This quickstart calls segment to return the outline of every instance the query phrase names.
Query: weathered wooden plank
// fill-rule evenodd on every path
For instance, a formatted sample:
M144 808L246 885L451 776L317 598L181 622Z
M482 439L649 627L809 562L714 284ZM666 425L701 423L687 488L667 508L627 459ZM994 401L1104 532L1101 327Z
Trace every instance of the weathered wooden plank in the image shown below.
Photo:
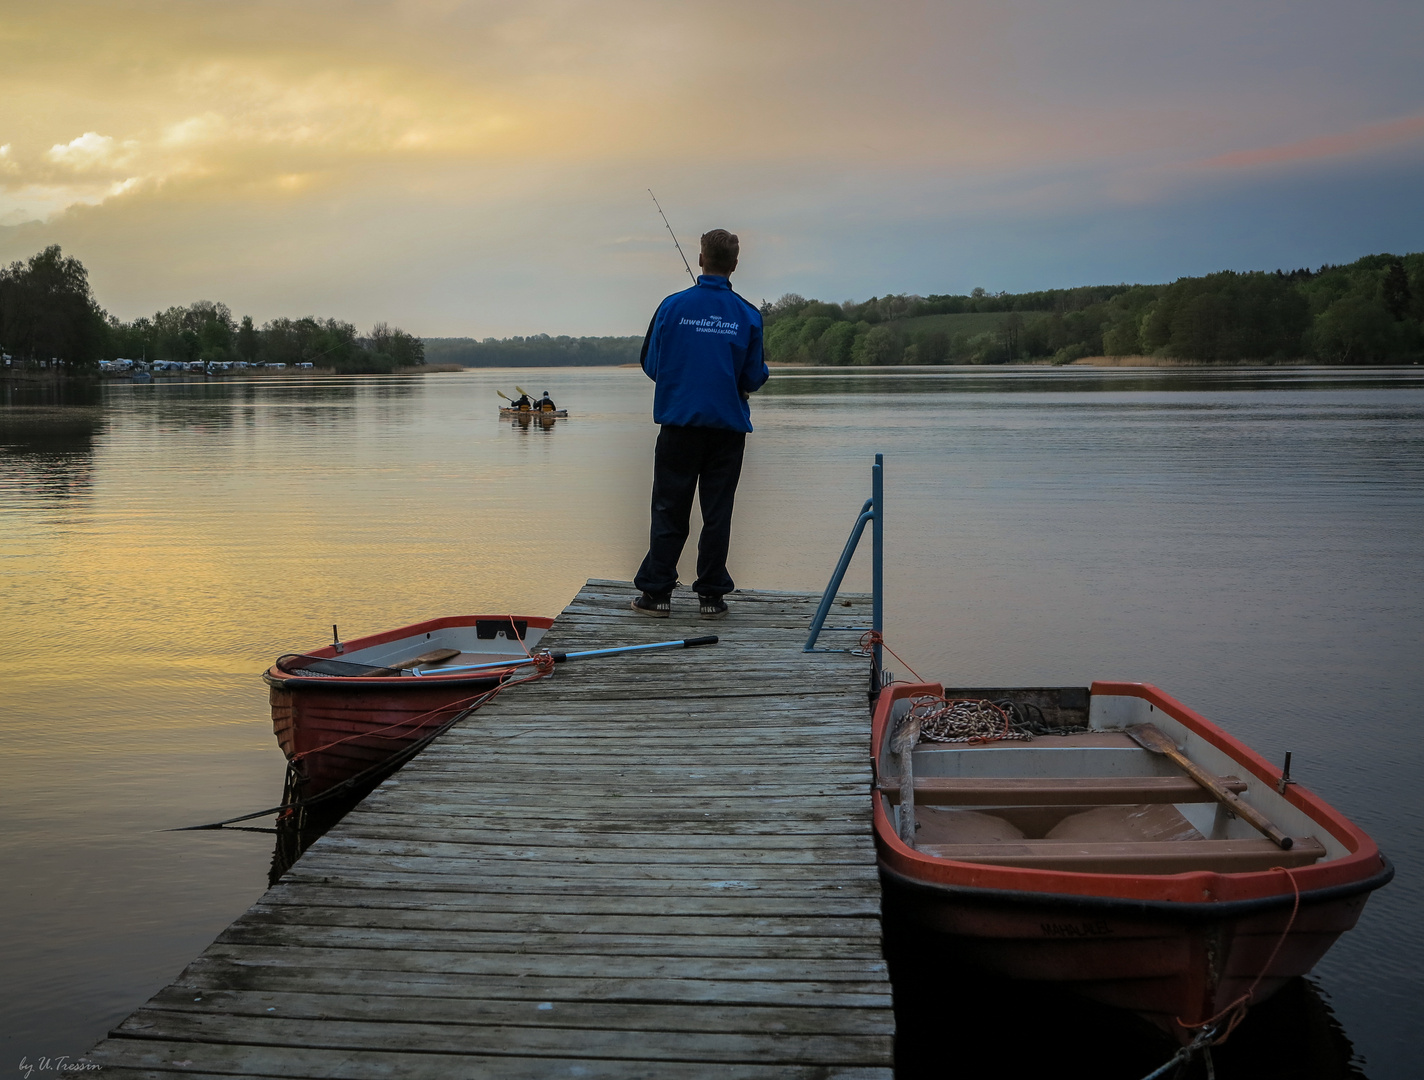
M878 962L881 952L879 935L796 937L769 938L754 934L737 936L708 933L665 934L564 932L508 932L427 927L413 929L378 926L331 926L280 923L244 918L228 927L217 940L226 945L288 945L299 948L371 949L389 951L537 955L548 954L566 958L573 953L593 952L602 957L661 957L814 960L830 954L842 959L863 958Z
M879 892L837 891L833 906L820 894L772 896L764 890L723 890L712 896L706 890L681 896L661 889L649 895L584 893L573 894L517 891L510 888L487 890L445 887L428 882L384 888L363 881L353 888L338 881L327 883L308 881L293 883L284 879L262 896L260 905L301 907L322 905L380 910L396 908L448 917L457 912L516 913L534 917L551 914L590 918L622 914L634 919L667 916L759 918L880 918Z
M830 1031L854 1035L893 1034L893 1018L878 1008L804 1006L800 1007L639 1002L630 1003L565 1000L547 1002L473 997L447 997L426 993L419 1000L420 1017L428 1022L468 1024L477 1021L514 1027L576 1028L684 1032L786 1032L796 1034L818 1034ZM347 994L282 991L208 990L196 996L190 988L171 986L156 994L146 1008L176 1012L266 1016L269 1009L288 1019L305 1017L323 1019L386 1019L406 1013L417 1007L400 999L407 996L374 991Z
M882 960L828 958L774 957L737 958L616 956L591 953L548 955L528 953L458 952L446 950L394 950L362 946L322 947L289 944L271 945L218 942L211 945L204 955L211 958L224 958L247 965L298 966L306 969L329 968L371 972L404 971L510 977L540 976L569 978L618 979L655 978L698 981L708 979L724 981L779 982L860 983L887 973Z
M519 858L470 857L433 859L419 855L401 856L378 852L355 852L327 849L299 876L294 876L294 881L316 872L326 875L336 873L382 875L401 873L448 880L470 881L498 878L519 878L563 888L607 887L659 882L684 888L721 888L728 879L772 889L790 886L821 889L860 884L870 888L879 887L876 867L859 864L837 864L830 871L820 871L814 866L789 866L778 860L765 865L744 861L697 863L578 861L577 857Z
M342 837L415 841L429 836L436 829L446 842L477 845L500 844L560 846L593 843L602 848L632 848L643 852L692 848L775 851L824 850L846 850L863 857L863 828L858 828L841 833L830 833L818 828L808 834L790 834L761 822L758 831L749 830L730 835L721 821L702 830L682 829L679 835L633 831L639 823L630 822L619 825L577 822L568 827L521 828L524 817L473 821L465 816L406 816L369 813L342 829Z
M780 948L780 938L880 937L879 919L831 917L770 918L761 916L605 914L601 916L561 911L543 913L433 910L413 909L407 906L356 909L318 904L268 904L264 900L253 907L239 920L239 924L271 924L333 927L337 926L535 934L620 934L653 937L699 934L734 936L754 935L766 940L768 948Z
M570 977L527 974L515 977L472 978L468 973L381 970L378 981L369 970L325 967L299 971L287 965L232 961L227 957L203 955L188 966L174 985L188 989L196 996L215 990L281 991L362 994L378 986L383 994L398 996L486 997L535 1002L566 1000L627 1003L647 1002L747 1006L888 1008L891 1002L889 984L873 975L863 982L725 980L712 978L602 977Z
M790 881L773 873L759 879L738 870L735 877L697 877L609 876L502 875L491 872L448 873L404 871L387 868L372 869L372 861L337 866L315 860L304 865L301 861L282 878L285 883L335 885L354 888L448 891L455 888L491 893L563 896L636 897L713 896L756 893L768 898L849 897L852 903L862 896L879 898L879 879L829 880L810 877Z
M411 858L438 859L456 868L465 863L487 864L498 861L536 862L546 867L574 863L597 863L617 867L621 876L629 863L641 866L649 861L648 851L625 845L605 845L591 837L575 848L563 843L517 845L494 842L453 842L449 838L412 840L363 836L346 832L322 839L323 852L338 851L396 861ZM791 877L806 868L854 866L864 867L863 848L859 845L822 845L811 842L799 849L762 850L698 844L690 837L683 847L661 850L657 861L663 866L771 866ZM836 875L842 871L834 869L825 872Z
M544 645L571 651L717 632L718 647L561 666L551 678L514 687L443 735L310 849L248 913L93 1053L109 1076L434 1077L632 1076L889 1077L893 1018L880 942L879 889L870 826L866 658L845 652L802 653L799 646L819 597L796 593L734 593L729 618L713 626L696 620L691 594L678 593L674 618L653 623L630 612L631 584L591 580L556 622ZM869 597L848 594L827 623L827 640L852 645L869 621Z
M797 811L796 807L783 807L787 812L781 825L768 821L765 812L753 806L719 811L715 818L701 807L704 803L651 807L643 803L641 815L590 809L577 801L557 803L528 799L521 804L501 802L468 807L455 804L450 798L416 799L416 789L411 789L412 798L406 806L387 803L360 816L359 823L424 826L431 828L507 829L529 818L528 829L545 835L566 830L572 843L582 836L602 832L626 832L663 825L676 825L681 835L736 834L749 836L784 835L790 843L797 834L864 836L872 821L869 807L855 816ZM675 846L681 841L674 836L655 846Z
M120 1070L152 1070L165 1076L194 1074L191 1066L198 1060L211 1073L228 1076L257 1076L296 1080L337 1077L347 1080L448 1080L454 1076L499 1080L545 1080L552 1075L577 1076L584 1080L667 1080L668 1063L627 1058L591 1058L573 1054L557 1057L525 1057L455 1053L399 1052L371 1049L355 1053L341 1049L266 1046L215 1041L175 1041L156 1039L111 1039L92 1050L85 1061L101 1066L103 1076L125 1075ZM682 1080L848 1080L890 1080L892 1073L888 1065L764 1064L679 1061L675 1071Z
M883 1037L861 1035L630 1030L568 1029L486 1023L427 1023L415 1015L399 1018L368 1018L355 1022L341 1019L289 1018L271 1013L254 1017L211 1012L189 1013L142 1009L121 1024L116 1033L152 1039L205 1039L213 1041L251 1041L255 1034L270 1047L344 1050L419 1051L423 1053L509 1055L522 1057L565 1056L574 1035L582 1058L663 1061L697 1060L728 1063L829 1064L844 1063L887 1064Z

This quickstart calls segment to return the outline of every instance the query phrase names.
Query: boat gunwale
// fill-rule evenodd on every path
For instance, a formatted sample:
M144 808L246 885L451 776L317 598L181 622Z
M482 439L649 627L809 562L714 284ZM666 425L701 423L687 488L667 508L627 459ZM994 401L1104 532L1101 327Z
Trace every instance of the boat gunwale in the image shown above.
M1198 870L1172 874L1097 873L1012 867L939 858L920 853L903 842L892 825L879 792L873 793L873 818L881 868L927 885L959 889L996 890L1034 898L1071 896L1164 903L1182 908L1257 900L1293 902L1296 887L1302 895L1333 887L1353 887L1387 873L1375 888L1387 883L1393 868L1370 837L1313 792L1292 781L1281 796L1347 848L1347 856L1289 870L1289 877L1277 870L1229 872ZM1249 747L1152 684L1135 682L1093 681L1090 695L1139 697L1160 710L1248 770L1257 781L1276 788L1281 773ZM872 758L878 763L894 701L910 697L945 692L938 683L897 683L884 689L876 706L871 733Z
M340 676L316 677L295 675L280 669L275 663L262 673L263 680L275 689L290 689L301 687L333 690L367 688L410 688L441 686L451 687L467 684L496 682L514 668L514 664L526 657L512 653L510 668L492 668L477 672L426 673L418 680L403 676ZM520 621L546 632L553 627L553 618L505 613L487 614L444 616L342 642L343 649L338 652L334 643L298 654L319 659L339 660L350 653L420 634L455 627L468 627L485 620Z
M882 877L901 890L925 892L938 900L964 904L989 906L1050 907L1119 916L1166 917L1179 922L1204 922L1235 919L1273 910L1292 907L1296 900L1293 892L1230 900L1176 901L1094 894L1035 892L1022 889L989 888L923 880L893 869L882 860L879 869ZM1395 875L1395 865L1381 854L1382 869L1371 877L1300 891L1301 908L1369 893L1389 883Z

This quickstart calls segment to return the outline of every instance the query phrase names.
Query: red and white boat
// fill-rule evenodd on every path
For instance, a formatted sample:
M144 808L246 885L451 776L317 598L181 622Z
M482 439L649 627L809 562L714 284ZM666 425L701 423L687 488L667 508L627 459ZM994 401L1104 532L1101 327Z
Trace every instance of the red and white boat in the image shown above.
M896 684L880 693L873 721L874 825L888 908L945 938L965 961L1009 978L1053 983L1097 1001L1136 1011L1187 1043L1207 1024L1222 1030L1289 979L1309 972L1340 934L1354 926L1370 893L1390 881L1394 870L1370 838L1332 807L1206 719L1147 683L1095 682L1090 688L946 689L938 684ZM1020 713L1078 731L1005 741L907 743L916 737L913 717L938 706L929 697L1017 702ZM1211 775L1199 781L1172 757L1147 750L1127 733L1159 730L1184 757ZM1263 816L1279 830L1274 842L1246 820ZM1229 789L1246 808L1212 794L1207 783ZM902 812L901 786L913 792L911 812ZM909 757L909 784L900 765Z
M514 667L465 671L441 669L525 661L552 624L552 619L529 616L474 615L440 618L280 658L266 672L274 729L279 743L296 776L297 796L310 797L375 767L433 733L508 677Z

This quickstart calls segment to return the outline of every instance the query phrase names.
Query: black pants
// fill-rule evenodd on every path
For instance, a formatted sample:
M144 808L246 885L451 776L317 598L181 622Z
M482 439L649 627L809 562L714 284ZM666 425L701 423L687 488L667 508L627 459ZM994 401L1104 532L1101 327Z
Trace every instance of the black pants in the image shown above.
M657 441L651 507L650 548L635 578L635 586L649 594L670 593L677 581L677 565L689 533L690 512L695 488L699 494L703 525L698 547L696 593L705 596L721 596L735 588L726 566L729 547L734 499L743 460L745 433L715 428L663 425Z

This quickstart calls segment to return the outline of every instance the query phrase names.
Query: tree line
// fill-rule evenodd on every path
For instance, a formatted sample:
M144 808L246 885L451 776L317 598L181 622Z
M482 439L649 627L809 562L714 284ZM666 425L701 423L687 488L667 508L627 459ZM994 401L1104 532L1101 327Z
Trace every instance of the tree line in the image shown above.
M384 372L425 363L423 341L407 332L380 322L366 335L359 334L354 324L331 318L276 318L258 327L249 315L237 320L225 303L200 301L124 322L106 313L94 298L84 266L77 259L65 257L57 245L0 270L0 351L22 366L58 364L71 371L94 371L101 360L131 359L151 362L279 364L311 363L346 373Z
M428 363L436 364L453 363L468 367L614 366L639 362L642 336L616 337L553 337L542 334L524 337L519 336L502 339L444 338L426 338Z
M1088 356L1147 355L1189 361L1311 361L1343 364L1396 363L1424 359L1424 254L1368 256L1348 265L1273 272L1222 272L1161 285L1119 285L992 295L979 288L968 296L889 296L837 305L790 294L762 306L768 359L788 363L843 365L999 363L1046 358L1060 364ZM924 316L1000 315L969 330L954 331L955 320L933 320Z

